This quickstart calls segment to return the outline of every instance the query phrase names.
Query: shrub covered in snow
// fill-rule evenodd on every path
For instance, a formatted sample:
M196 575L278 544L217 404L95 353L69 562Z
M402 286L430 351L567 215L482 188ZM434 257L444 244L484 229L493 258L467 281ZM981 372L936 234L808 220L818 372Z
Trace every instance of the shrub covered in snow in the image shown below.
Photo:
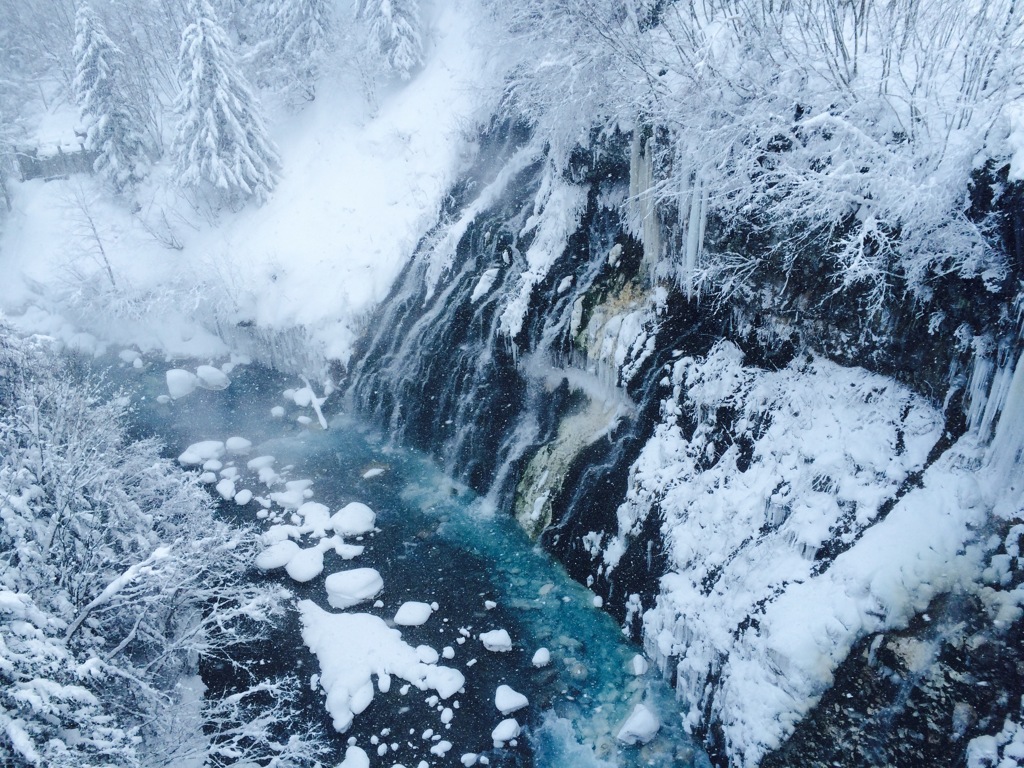
M197 659L225 656L236 644L256 641L282 604L278 588L251 585L244 577L253 556L253 537L214 518L208 493L161 455L156 442L128 442L122 426L125 405L101 400L94 385L75 379L41 347L14 339L0 327L0 594L0 752L16 765L102 766L220 765L231 759L293 758L299 764L316 754L315 739L287 737L289 685L240 677L229 691L211 691L205 698L197 674Z

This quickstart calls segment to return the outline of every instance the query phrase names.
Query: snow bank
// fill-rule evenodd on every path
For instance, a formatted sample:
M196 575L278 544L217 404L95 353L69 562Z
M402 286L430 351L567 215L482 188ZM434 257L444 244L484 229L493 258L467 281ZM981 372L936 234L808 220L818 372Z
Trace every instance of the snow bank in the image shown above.
M924 474L922 488L912 488L883 516L912 473L919 472L943 428L941 416L930 404L888 378L816 359L800 359L781 371L767 371L744 366L740 350L722 342L705 357L678 359L666 380L661 423L631 469L626 500L617 511L618 532L591 550L600 570L613 570L655 505L663 514L669 566L655 607L644 616L645 647L664 673L675 670L688 729L706 729L705 712L720 725L732 763L751 767L783 740L831 682L833 672L860 636L903 625L937 593L963 583L977 566L978 552L970 544L983 511L957 501L968 466L979 463L966 443L942 458Z
M374 698L373 676L377 677L381 693L387 686L382 682L392 675L402 678L420 690L433 689L441 699L446 699L458 692L466 682L464 676L457 670L422 662L416 649L404 642L400 631L389 627L381 618L366 614L331 614L305 599L298 604L304 642L317 657L320 667L320 684L326 693L326 707L338 732L345 732L351 725L355 716L367 708Z

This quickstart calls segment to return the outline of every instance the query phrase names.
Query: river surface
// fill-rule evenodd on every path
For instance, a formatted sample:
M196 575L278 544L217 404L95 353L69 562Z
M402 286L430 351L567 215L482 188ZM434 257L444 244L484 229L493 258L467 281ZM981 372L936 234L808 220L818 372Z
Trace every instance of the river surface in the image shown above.
M114 362L105 375L132 398L137 434L160 437L172 457L199 441L244 437L254 445L246 456L223 456L224 470L237 469L236 488L264 498L288 481L311 480L308 497L335 511L351 501L366 503L376 512L375 531L346 541L366 547L351 561L327 550L322 575L300 585L279 569L263 573L254 568L252 579L272 579L288 587L297 601L310 600L332 613L324 586L325 575L355 567L377 569L385 585L377 596L346 611L374 615L389 622L405 600L437 604L437 609L423 625L398 627L406 644L449 650L439 663L459 670L466 677L463 689L446 700L398 681L388 691L377 690L372 702L343 734L335 733L317 685L318 659L304 646L298 612L290 610L268 645L256 651L267 676L294 672L306 685L301 707L310 724L321 724L335 749L324 765L339 763L353 744L368 753L371 766L461 766L465 755L483 756L491 765L552 767L568 765L675 766L706 765L706 759L682 731L674 695L654 669L638 676L633 663L640 649L626 641L616 621L595 606L594 594L568 577L561 566L533 544L509 516L490 510L469 490L448 478L425 456L394 446L350 414L328 412L329 428L323 431L312 408L299 406L283 392L303 388L303 382L255 365L240 365L230 371L231 384L221 391L199 390L167 403L166 362L148 362L142 369ZM527 696L530 706L513 714L524 730L518 738L496 748L490 733L506 717L495 708L495 691L502 683ZM252 501L244 505L222 501L221 512L261 532L292 519L290 511ZM615 737L624 721L640 702L662 720L658 736L645 746L624 746ZM477 635L495 629L507 629L514 646L504 654L487 650ZM277 480L269 488L246 466L249 458L271 455ZM549 648L552 663L539 669L532 662L537 648ZM443 741L453 745L444 755L429 751ZM274 406L284 409L284 415L271 415Z

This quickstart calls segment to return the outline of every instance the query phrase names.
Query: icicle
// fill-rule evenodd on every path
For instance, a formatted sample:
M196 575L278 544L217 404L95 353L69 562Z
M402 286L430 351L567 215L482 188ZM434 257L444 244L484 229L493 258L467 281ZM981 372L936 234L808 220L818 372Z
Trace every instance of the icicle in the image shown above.
M689 200L689 212L686 221L686 242L684 258L684 281L688 298L693 299L693 278L701 257L706 221L706 213L708 198L708 191L701 181L700 176L694 173L691 188L688 194Z
M654 182L653 158L654 152L654 137L643 140L638 129L634 133L631 149L630 180L630 196L629 211L633 233L639 237L644 247L644 252L641 268L641 273L650 274L662 254L660 224L656 213L652 189Z

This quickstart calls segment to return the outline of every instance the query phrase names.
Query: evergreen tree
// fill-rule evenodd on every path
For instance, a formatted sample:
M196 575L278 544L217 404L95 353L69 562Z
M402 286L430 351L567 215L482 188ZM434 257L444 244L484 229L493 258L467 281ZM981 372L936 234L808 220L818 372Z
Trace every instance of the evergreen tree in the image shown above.
M275 170L279 163L277 151L267 134L257 101L248 83L236 65L226 34L219 24L209 0L192 0L190 7L191 23L184 29L179 58L179 81L181 89L176 106L180 118L172 151L176 160L176 174L181 185L197 189L208 186L217 190L232 203L251 196L263 203L277 182Z
M307 102L315 97L315 85L324 57L330 46L330 33L332 22L328 3L324 0L268 0L259 14L258 26L264 34L264 39L258 46L254 55L263 80L268 87L282 89L287 97L297 95Z
M357 13L366 25L369 37L369 44L378 54L387 70L405 80L409 79L413 70L422 64L424 59L420 10L418 0L360 0Z
M86 131L85 148L99 153L94 165L95 171L109 180L117 192L121 192L143 179L146 150L139 112L126 97L123 86L124 62L121 52L110 39L87 4L83 2L76 16L76 40L73 53L76 67L73 85L75 99L80 108Z

